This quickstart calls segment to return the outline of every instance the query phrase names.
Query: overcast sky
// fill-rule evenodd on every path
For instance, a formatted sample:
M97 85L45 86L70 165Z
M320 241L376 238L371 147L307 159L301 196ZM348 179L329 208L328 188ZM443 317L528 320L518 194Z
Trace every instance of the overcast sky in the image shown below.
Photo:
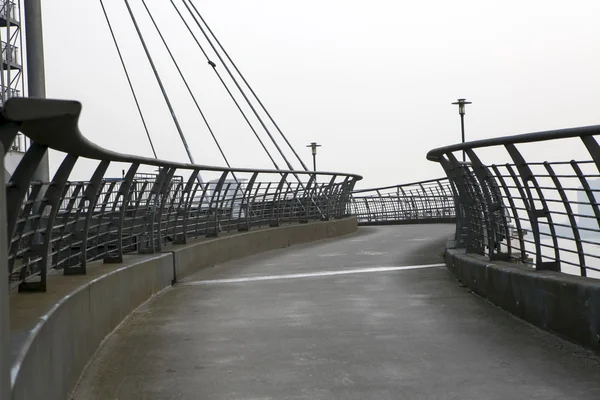
M460 122L456 107L449 104L462 96L473 102L466 110L466 140L600 123L600 0L524 0L402 1L306 0L299 2L268 0L193 0L305 162L310 165L309 141L319 141L318 169L359 173L364 176L363 187L394 184L442 176L442 168L424 158L430 148L460 142ZM87 138L108 149L148 156L152 155L97 0L57 0L43 2L47 90L48 97L82 100L84 110L80 125ZM147 0L232 164L241 167L273 167L175 13L168 0ZM186 161L186 156L121 0L105 0L146 114L159 158ZM225 165L148 21L139 0L130 0L147 37L197 164ZM547 154L561 154L562 148L554 146Z

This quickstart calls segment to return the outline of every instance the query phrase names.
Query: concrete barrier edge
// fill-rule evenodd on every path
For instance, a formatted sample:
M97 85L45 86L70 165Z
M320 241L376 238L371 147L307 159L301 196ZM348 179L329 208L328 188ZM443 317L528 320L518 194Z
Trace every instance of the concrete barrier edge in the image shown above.
M466 254L464 250L448 248L445 255L447 267L457 279L476 293L516 316L533 324L583 346L600 352L600 281L551 271L539 271L507 262L490 261L481 256Z

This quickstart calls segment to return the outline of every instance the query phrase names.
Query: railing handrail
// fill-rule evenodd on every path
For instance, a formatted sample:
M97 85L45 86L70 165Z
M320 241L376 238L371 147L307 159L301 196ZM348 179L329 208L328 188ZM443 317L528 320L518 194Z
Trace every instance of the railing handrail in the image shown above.
M425 180L421 181L417 181L403 184L392 185L388 186L372 188L361 189L355 190L353 191L353 195L362 193L372 191L384 190L389 189L415 185L424 184L446 180L448 179L446 178L435 178L433 179Z
M10 121L20 121L20 131L34 141L58 151L89 159L100 160L107 160L113 162L137 163L161 167L168 167L181 169L225 172L272 173L308 175L347 176L359 180L363 179L361 175L338 172L319 171L283 170L243 168L234 168L175 162L120 153L105 149L93 143L82 135L78 127L78 122L82 107L81 103L77 101L25 98L10 98L5 102L5 106L3 111L4 117Z
M597 135L600 134L600 125L592 125L588 126L536 132L485 139L450 145L436 148L428 152L427 159L431 161L438 162L443 154L470 149L490 147L495 146L509 144L529 143L576 137Z

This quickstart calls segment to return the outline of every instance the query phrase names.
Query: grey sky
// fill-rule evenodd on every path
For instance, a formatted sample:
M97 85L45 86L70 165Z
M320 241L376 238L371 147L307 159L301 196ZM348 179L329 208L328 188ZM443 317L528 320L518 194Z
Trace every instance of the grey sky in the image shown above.
M197 6L307 164L311 153L304 146L314 140L322 144L318 157L318 169L353 172L364 175L363 187L399 183L442 176L441 167L424 159L428 149L460 141L460 125L456 107L449 104L462 96L473 102L466 114L467 140L600 123L600 4L597 0L555 1L474 0L454 1L329 0L296 2L269 0L195 0ZM152 156L97 0L62 0L43 3L48 97L76 99L83 102L82 132L91 140L112 150ZM272 167L266 157L166 0L147 0L198 96L200 102L234 167ZM160 158L185 161L185 153L137 41L121 0L105 0L135 80ZM183 89L155 34L147 37L168 86L197 163L224 165L190 100L183 93ZM142 26L148 28L139 0L130 0L141 19ZM560 155L562 149L554 147L546 150Z

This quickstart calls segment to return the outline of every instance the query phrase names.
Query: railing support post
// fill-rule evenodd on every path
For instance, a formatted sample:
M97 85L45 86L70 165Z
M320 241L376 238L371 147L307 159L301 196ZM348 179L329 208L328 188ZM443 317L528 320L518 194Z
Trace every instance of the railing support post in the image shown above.
M304 188L303 193L303 199L306 201L302 201L298 200L303 204L304 209L299 219L299 223L308 223L310 216L311 199L310 194L313 190L313 186L316 182L316 173L311 174L307 184ZM311 200L314 201L314 199Z
M34 226L34 229L42 225L42 220L45 218L44 234L41 243L36 243L33 250L41 257L40 266L40 282L22 282L19 287L19 291L46 291L46 287L47 271L51 264L49 255L53 252L53 243L52 232L60 201L69 176L78 158L79 157L70 154L65 157L48 188L42 196L38 210L39 218ZM45 216L47 207L49 207L49 213Z
M64 275L82 274L86 274L87 270L87 250L90 226L97 204L100 191L101 181L110 163L109 161L101 161L97 167L83 195L81 202L87 202L87 211L84 224L83 232L83 236L81 244L81 262L79 266L64 266Z
M450 181L454 197L456 219L455 246L458 248L466 248L468 243L469 233L468 223L465 208L471 204L471 200L466 189L466 185L462 170L455 157L449 154L447 159L442 157L439 162L445 171Z
M254 202L251 200L252 192L256 179L258 175L258 172L254 172L251 177L248 183L241 203L240 208L244 212L243 223L238 224L238 231L241 232L250 231L250 221L251 223L250 215L251 209L250 204Z
M535 176L519 151L514 144L505 144L505 147L512 159L519 173L522 183L520 190L527 212L535 242L536 257L536 261L535 265L537 270L547 270L560 271L560 258L556 234L550 211ZM546 218L548 222L551 237L553 241L553 246L555 257L554 261L543 262L539 218ZM520 187L517 179L513 174L513 179L518 187ZM536 208L536 200L541 203L541 208ZM535 192L537 199L533 196Z
M113 206L118 206L119 199L121 199L121 207L119 211L119 217L117 223L117 237L116 242L117 246L116 253L108 254L104 257L104 263L123 263L123 232L124 224L127 208L129 204L134 177L140 165L139 163L132 163L119 189L117 197Z
M281 175L281 179L277 187L273 200L273 205L272 212L269 224L270 227L278 227L280 224L280 207L281 203L280 202L282 190L287 178L288 173L284 173Z
M209 216L210 212L214 212L214 228L210 228L210 226L207 226L207 230L206 237L217 237L220 229L220 223L219 212L221 211L219 207L222 189L225 181L229 173L228 171L224 171L221 176L216 186L213 190L210 202L209 209ZM206 190L204 191L208 191L208 185Z
M487 231L487 242L490 260L509 260L509 254L501 251L501 243L504 239L511 240L507 233L507 225L504 213L502 198L498 196L497 184L494 177L486 166L485 167L472 149L467 149L466 153L472 164L474 172L482 192L482 198L486 206L483 211L484 217L485 227ZM498 231L502 228L502 235Z

